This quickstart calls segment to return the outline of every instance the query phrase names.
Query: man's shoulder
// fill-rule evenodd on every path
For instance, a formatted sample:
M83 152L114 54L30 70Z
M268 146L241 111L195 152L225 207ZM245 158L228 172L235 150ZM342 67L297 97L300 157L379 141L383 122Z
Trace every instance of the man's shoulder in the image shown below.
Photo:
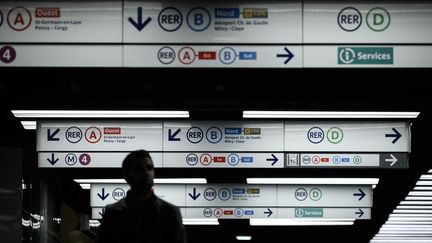
M112 204L108 204L105 208L106 211L112 211L110 212L115 211L113 212L118 211L123 211L127 208L126 207L125 199L121 199L121 200L117 202Z
M179 210L177 206L166 201L165 200L158 197L156 197L156 200L160 207L166 210L171 211L175 211Z

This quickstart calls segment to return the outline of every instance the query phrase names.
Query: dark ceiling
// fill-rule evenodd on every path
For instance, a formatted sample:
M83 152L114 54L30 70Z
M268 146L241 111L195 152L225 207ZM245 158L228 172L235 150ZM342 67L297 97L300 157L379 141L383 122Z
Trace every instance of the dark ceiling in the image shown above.
M191 111L191 119L226 120L241 120L241 110L316 110L383 111L418 111L422 112L418 119L412 121L412 152L410 156L410 168L406 170L352 169L289 169L273 170L269 169L217 170L157 169L156 174L161 177L204 175L212 182L237 182L243 182L246 177L380 177L380 183L374 191L374 207L372 211L372 220L359 222L350 227L341 226L335 227L250 227L247 220L222 220L220 226L187 226L189 242L230 242L235 240L235 235L241 233L253 235L253 242L368 242L386 219L388 215L412 187L420 174L432 167L430 156L430 124L432 124L432 69L426 69L267 69L135 69L3 68L0 86L0 116L5 128L1 145L24 147L28 158L35 158L35 133L31 131L24 132L19 123L10 113L10 109L141 109L182 109ZM120 176L117 170L104 170L68 171L60 170L55 173L64 180L79 176L84 177L88 176L99 177ZM52 171L41 171L35 170L41 173L52 174ZM34 169L34 165L26 168ZM224 173L224 179L219 176Z

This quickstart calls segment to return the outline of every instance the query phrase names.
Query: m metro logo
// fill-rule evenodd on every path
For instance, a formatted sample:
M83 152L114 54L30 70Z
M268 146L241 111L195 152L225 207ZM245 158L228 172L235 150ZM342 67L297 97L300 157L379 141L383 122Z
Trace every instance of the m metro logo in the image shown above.
M394 64L394 58L393 47L338 47L338 64L345 65L358 65L365 64L390 65Z

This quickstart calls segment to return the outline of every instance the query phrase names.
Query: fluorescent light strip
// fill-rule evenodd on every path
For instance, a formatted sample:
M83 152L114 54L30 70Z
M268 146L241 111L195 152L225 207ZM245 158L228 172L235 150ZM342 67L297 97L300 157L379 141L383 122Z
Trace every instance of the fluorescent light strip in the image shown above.
M420 178L420 180L432 180L432 175L422 175Z
M240 241L241 240L251 240L252 238L252 236L236 236L236 239Z
M395 243L403 243L407 242L414 243L430 243L430 240L422 240L412 239L400 240L400 239L396 241L391 239L375 239L375 238L371 240L370 243L388 242Z
M206 178L157 178L153 180L155 184L206 184L207 182ZM117 184L115 183L122 184L126 184L126 181L123 179L74 179L75 182L80 183L94 184L98 183L105 184Z
M243 118L406 118L404 119L413 118L417 118L420 112L357 112L341 111L343 112L335 111L243 111Z
M417 213L393 213L389 215L390 218L395 217L432 217L432 215L431 214Z
M216 218L183 218L182 220L184 225L219 225L218 219Z
M253 226L288 226L293 225L291 226L299 225L297 226L328 225L353 225L354 223L354 219L291 219L277 218L271 219L255 218L251 218L250 221L250 225Z
M78 185L80 185L82 189L89 190L91 185L92 184L86 183L81 183Z
M418 181L416 184L416 186L422 186L420 185L428 186L432 186L432 181Z
M428 172L428 173L432 173L432 169L431 168Z
M388 222L393 221L404 221L408 222L413 221L421 222L426 221L431 221L430 223L432 223L432 218L432 217L398 217L394 216L396 217L390 217L388 221Z
M413 200L428 201L432 201L432 197L424 196L408 196L404 199L407 200L411 200L409 201Z
M399 230L421 230L432 229L432 225L390 225L384 224L381 229L385 229L394 230L392 229Z
M432 205L432 202L430 201L402 201L401 200L400 205Z
M400 209L432 209L432 206L404 206L406 205L400 206L400 205L395 208Z
M425 225L432 226L432 222L422 222L406 221L388 221L387 220L386 225Z
M432 190L432 187L422 186L418 186L414 187L414 190Z
M408 193L408 196L432 196L432 191L425 191L427 192L419 191L421 192L417 191L412 191Z
M378 184L379 180L378 178L247 178L247 184L283 184L306 185L317 185L315 184L331 185L335 184L342 185L374 185Z
M393 210L393 213L404 214L419 213L432 214L432 210L408 210L410 209L406 210L397 209Z
M36 121L21 121L21 123L24 129L29 130L36 130L36 125L37 125Z
M137 111L109 110L11 110L15 117L20 118L189 118L189 111L169 111L157 110Z

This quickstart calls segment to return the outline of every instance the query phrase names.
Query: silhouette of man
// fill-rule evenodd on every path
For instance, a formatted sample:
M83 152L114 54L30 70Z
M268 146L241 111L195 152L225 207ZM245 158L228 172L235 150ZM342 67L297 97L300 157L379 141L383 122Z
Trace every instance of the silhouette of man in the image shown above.
M130 153L124 160L122 166L126 181L130 185L131 189L127 192L127 196L116 203L106 206L105 213L101 224L98 230L97 243L186 243L186 235L179 209L175 206L157 197L152 190L154 175L154 169L153 162L148 152L144 150L139 150Z

